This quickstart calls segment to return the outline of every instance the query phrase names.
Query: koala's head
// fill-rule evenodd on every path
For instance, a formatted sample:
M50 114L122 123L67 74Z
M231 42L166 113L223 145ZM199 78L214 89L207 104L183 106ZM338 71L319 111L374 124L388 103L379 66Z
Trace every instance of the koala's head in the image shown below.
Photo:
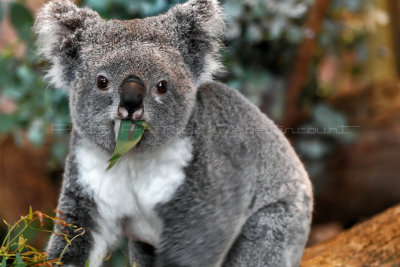
M145 120L152 128L152 132L145 132L136 149L143 150L156 148L174 138L183 130L187 123L195 102L196 91L199 85L210 80L213 74L220 69L218 53L221 36L224 26L221 10L217 0L191 0L184 4L177 5L166 13L153 17L125 21L119 20L104 20L93 10L86 8L79 8L70 2L57 0L46 4L37 17L34 28L38 36L38 47L40 54L51 64L46 78L56 87L69 89L70 98L70 110L74 129L107 151L112 151L115 144L115 129L120 119L131 118L135 120Z

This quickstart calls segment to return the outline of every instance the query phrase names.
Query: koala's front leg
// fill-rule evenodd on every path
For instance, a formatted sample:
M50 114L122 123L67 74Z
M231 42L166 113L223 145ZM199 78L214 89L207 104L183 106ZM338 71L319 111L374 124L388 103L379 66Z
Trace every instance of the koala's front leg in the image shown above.
M84 234L75 238L62 256L61 260L65 266L84 266L89 256L93 241L92 232L94 224L93 215L96 209L93 201L89 195L85 192L77 182L78 174L78 173L71 158L66 162L66 170L64 177L63 185L57 209L61 212L57 215L63 220L79 228L84 228ZM76 231L76 228L56 224L54 228L55 233L51 237L47 249L49 259L54 259L60 257L64 248L68 245L66 239L60 232L67 233L70 240L82 231Z
M61 262L68 266L84 266L87 259L88 259L90 250L92 245L92 238L91 234L92 220L90 217L90 209L91 205L90 200L76 192L72 192L67 189L61 194L58 209L61 213L57 215L63 220L70 224L82 229L77 230L75 227L63 226L60 224L56 224L54 228L54 232L51 237L47 247L48 257L50 259L54 259L62 256ZM62 252L68 244L64 235L67 234L68 240L74 239L61 256ZM78 235L83 231L84 235Z
M300 199L295 201L291 200L279 201L266 206L262 208L255 213L248 219L243 227L241 235L237 239L225 260L223 267L239 267L243 266L266 267L294 267L299 266L305 244L308 238L312 204L310 196L306 195Z
M173 205L163 213L164 227L161 236L160 245L156 248L155 259L155 267L217 267L221 266L225 256L241 228L244 219L235 214L225 213L212 205L206 206L198 206L187 209L181 205Z

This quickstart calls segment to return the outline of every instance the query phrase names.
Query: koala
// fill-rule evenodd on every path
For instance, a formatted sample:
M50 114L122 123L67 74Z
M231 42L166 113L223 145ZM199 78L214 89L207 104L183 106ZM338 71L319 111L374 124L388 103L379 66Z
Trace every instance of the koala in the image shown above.
M39 54L50 63L46 77L54 87L68 89L72 127L70 145L58 206L59 216L72 225L85 229L85 233L75 238L63 253L68 242L56 232L66 232L72 237L76 234L71 226L56 227L47 247L49 258L61 257L65 266L101 266L104 260L124 236L128 237L130 261L140 267L183 266L231 267L240 266L298 266L308 237L313 203L311 184L302 163L279 128L254 105L238 92L224 84L213 81L213 77L222 67L219 55L224 27L223 12L217 0L192 0L175 6L165 13L156 16L131 20L105 20L90 8L81 8L68 1L55 0L45 4L37 16L34 27ZM113 152L120 123L124 119L145 121L152 128L146 129L139 143L120 159L111 170L106 170L108 160Z

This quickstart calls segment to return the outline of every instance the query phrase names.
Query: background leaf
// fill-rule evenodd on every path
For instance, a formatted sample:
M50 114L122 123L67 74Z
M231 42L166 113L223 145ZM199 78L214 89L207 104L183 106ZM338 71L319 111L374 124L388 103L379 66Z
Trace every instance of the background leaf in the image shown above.
M28 9L23 5L16 2L11 2L10 5L10 17L11 23L14 28L17 31L18 35L22 40L29 41L33 38L30 37L32 36L31 29L34 19L32 14L30 10Z
M2 21L3 17L3 5L1 1L0 3L0 23Z
M19 254L20 253L16 253L16 263L18 264L14 266L19 267L25 267L26 265L23 261Z

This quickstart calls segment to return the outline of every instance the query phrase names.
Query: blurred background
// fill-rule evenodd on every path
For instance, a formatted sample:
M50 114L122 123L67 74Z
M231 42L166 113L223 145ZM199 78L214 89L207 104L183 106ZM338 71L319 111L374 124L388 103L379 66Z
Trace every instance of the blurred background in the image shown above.
M400 202L400 15L400 0L223 0L227 25L225 40L226 48L221 52L227 72L218 78L244 94L281 127L303 160L313 182L316 202L313 225L309 245L318 243ZM45 0L0 0L0 218L13 222L28 211L30 205L35 209L50 213L55 208L63 170L63 162L68 150L69 131L71 127L68 111L68 92L50 87L41 79L47 64L38 59L35 50L35 37L31 31L35 14ZM82 0L77 4L92 7L105 18L129 19L155 15L182 1L170 0Z

